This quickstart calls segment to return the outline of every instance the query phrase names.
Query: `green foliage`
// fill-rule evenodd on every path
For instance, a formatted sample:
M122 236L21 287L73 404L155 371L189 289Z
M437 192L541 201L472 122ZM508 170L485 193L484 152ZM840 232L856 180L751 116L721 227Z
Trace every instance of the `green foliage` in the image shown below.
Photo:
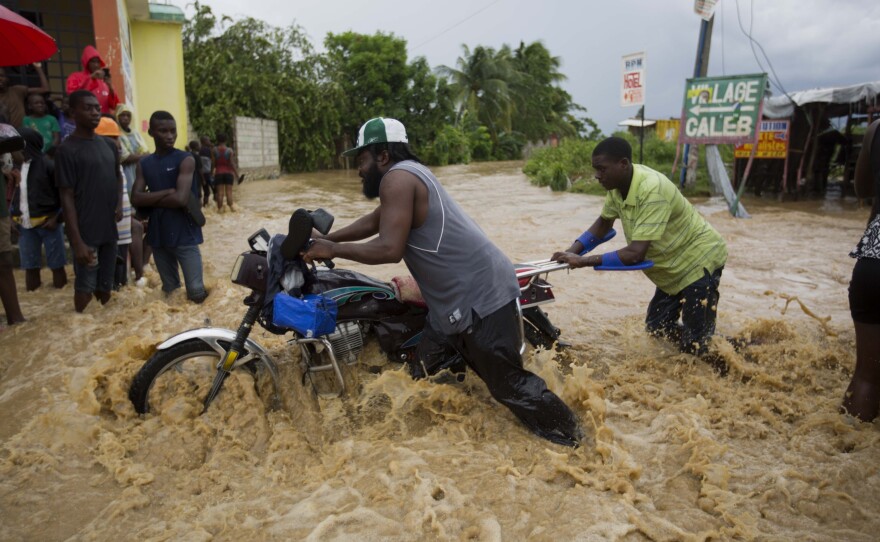
M554 190L568 190L573 192L597 195L603 195L607 192L594 179L594 171L591 165L592 152L598 141L579 139L566 139L557 147L546 147L535 150L524 166L523 171L534 185L549 186ZM644 165L662 173L678 184L678 171L673 175L671 170L675 157L677 143L664 141L651 134L644 141ZM702 155L698 165L696 186L682 191L685 196L705 196L710 194L707 168ZM613 135L627 139L633 148L634 161L638 162L639 143L637 138L628 132L618 132ZM724 164L733 165L733 146L723 145L719 147ZM563 188L562 175L571 182ZM680 167L682 157L678 160Z
M518 132L506 132L499 135L497 143L495 146L494 157L500 160L517 160L522 158L522 152L527 140L524 135Z
M338 84L345 98L342 107L342 133L351 135L353 140L361 124L368 119L381 116L399 119L406 127L409 141L417 153L426 151L444 125L452 122L454 114L451 93L447 81L434 75L424 57L417 57L411 63L407 63L406 41L391 34L378 33L369 35L346 32L341 34L329 34L325 40L329 68L328 76Z
M345 114L343 118L343 133L355 134L363 122L370 118L381 116L401 119L405 110L400 99L406 91L409 81L409 73L406 61L406 41L391 34L377 33L371 36L349 32L339 34L329 33L324 41L330 68L328 76L338 84L344 97L342 107Z
M542 43L536 42L527 45L522 42L514 52L507 44L497 50L482 46L471 49L466 45L462 46L463 53L456 62L456 67L440 66L436 71L451 80L452 95L457 105L459 122L464 123L468 119L486 127L494 148L485 156L503 159L520 158L522 148L527 141L543 141L552 135L597 138L600 134L595 123L583 114L586 110L573 102L571 96L557 85L566 78L559 70L562 61L557 57L553 57ZM482 152L472 151L473 158L480 159Z
M443 166L453 163L469 163L471 156L471 149L467 134L458 126L447 124L438 132L432 144L427 146L423 159L432 164Z
M189 19L184 28L185 83L191 121L197 133L212 137L221 132L231 133L233 118L238 115L274 119L279 123L279 153L282 167L287 170L306 170L328 165L334 161L335 153L332 143L341 128L340 105L343 96L339 86L326 78L326 61L316 54L300 28L293 26L281 29L252 18L241 19L223 28L230 21L227 17L218 22L209 6L196 3L194 16Z
M454 110L450 87L446 80L435 76L424 57L417 57L408 65L409 79L409 84L403 96L404 111L399 118L406 128L409 141L416 150L420 150L434 141L440 131L445 129L447 125L453 122Z
M566 181L564 190L568 188L569 181L574 186L582 179L588 176L592 178L591 157L597 141L570 138L562 141L558 147L545 147L535 150L523 168L523 172L528 176L532 183L541 186L551 186L555 191L563 186L562 180L563 176Z
M572 136L577 134L570 112L576 106L568 93L556 85L567 78L559 71L562 60L558 57L553 57L542 43L537 41L526 46L522 41L513 56L513 67L520 75L513 84L515 90L514 99L517 113L513 123L513 129L523 134L526 140L535 141L544 140L550 133L559 136Z
M506 45L497 50L485 46L464 47L456 69L441 67L435 73L422 56L408 61L406 41L391 34L328 33L324 41L326 52L318 54L300 27L279 28L253 18L234 19L216 17L209 6L196 2L194 14L184 26L185 83L191 122L198 134L213 137L220 132L231 133L234 116L258 117L278 120L281 167L286 170L310 170L339 164L337 153L353 143L361 123L376 116L397 118L406 126L411 146L431 164L465 163L471 160L520 159L526 142L546 139L550 134L596 138L598 128L557 84L565 78L559 70L561 62L539 42L520 45L516 52ZM569 185L570 171L553 175L556 186Z

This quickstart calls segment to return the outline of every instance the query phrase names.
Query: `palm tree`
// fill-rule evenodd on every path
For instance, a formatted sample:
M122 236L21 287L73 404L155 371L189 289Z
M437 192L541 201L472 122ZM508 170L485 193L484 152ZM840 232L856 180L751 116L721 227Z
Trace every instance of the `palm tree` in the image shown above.
M513 123L515 130L524 134L529 141L542 140L552 133L560 135L573 135L575 131L569 121L570 117L569 111L573 105L569 94L557 86L559 82L566 80L566 76L560 72L561 58L553 56L539 40L527 45L522 42L513 54L513 66L521 75L518 85L514 90L516 108L518 112Z
M513 66L510 48L504 45L499 51L478 45L472 52L467 45L462 45L463 53L456 61L457 69L439 65L437 69L439 74L450 79L454 98L457 106L459 121L464 117L465 112L469 112L488 128L493 140L497 140L498 133L511 130L512 117L515 110L512 89L518 82L518 75Z

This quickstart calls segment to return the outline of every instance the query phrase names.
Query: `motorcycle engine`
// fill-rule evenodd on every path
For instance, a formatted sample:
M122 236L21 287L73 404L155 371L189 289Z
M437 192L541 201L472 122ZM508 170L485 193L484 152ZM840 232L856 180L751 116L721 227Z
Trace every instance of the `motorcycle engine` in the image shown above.
M327 338L331 344L333 351L338 363L352 364L356 362L359 354L363 347L363 334L358 322L344 322L338 324L334 333L330 334Z

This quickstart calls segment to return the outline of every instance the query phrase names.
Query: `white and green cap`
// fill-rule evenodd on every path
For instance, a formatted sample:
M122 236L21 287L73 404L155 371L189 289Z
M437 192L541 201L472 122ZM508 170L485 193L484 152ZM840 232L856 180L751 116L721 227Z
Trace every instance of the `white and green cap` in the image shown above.
M358 133L357 146L344 152L342 156L354 156L363 148L369 145L379 143L408 143L405 127L400 121L394 119L378 117L369 120L362 125Z

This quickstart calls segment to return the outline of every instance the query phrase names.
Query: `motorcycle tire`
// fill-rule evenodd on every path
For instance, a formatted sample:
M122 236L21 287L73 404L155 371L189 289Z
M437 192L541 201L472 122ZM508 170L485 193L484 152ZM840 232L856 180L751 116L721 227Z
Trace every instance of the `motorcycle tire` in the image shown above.
M200 339L189 339L167 349L156 351L136 374L129 389L129 398L138 414L146 414L150 409L149 395L157 380L165 373L171 370L178 371L186 383L177 387L187 387L181 393L196 393L203 401L211 385L220 360L220 354ZM195 358L200 358L189 364L184 363Z

